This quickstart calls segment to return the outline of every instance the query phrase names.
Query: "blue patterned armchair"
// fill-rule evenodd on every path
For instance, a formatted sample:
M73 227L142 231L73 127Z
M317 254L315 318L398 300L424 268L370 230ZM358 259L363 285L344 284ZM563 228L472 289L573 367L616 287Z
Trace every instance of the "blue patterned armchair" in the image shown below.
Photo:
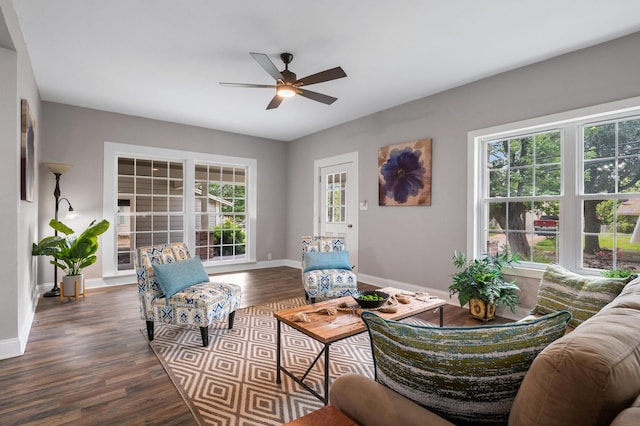
M240 306L241 298L241 287L233 283L200 282L179 290L168 298L164 295L152 265L175 263L192 259L185 243L169 243L156 246L141 247L136 250L135 263L137 278L141 318L146 320L147 332L149 341L154 340L154 322L179 325L192 325L200 327L203 346L208 347L208 328L214 321L218 321L228 317L228 328L232 329L236 309Z
M305 296L307 300L311 299L311 303L315 303L316 297L320 296L330 298L357 294L357 278L348 261L348 254L345 243L345 239L341 237L315 236L304 236L302 240L302 280L305 291Z

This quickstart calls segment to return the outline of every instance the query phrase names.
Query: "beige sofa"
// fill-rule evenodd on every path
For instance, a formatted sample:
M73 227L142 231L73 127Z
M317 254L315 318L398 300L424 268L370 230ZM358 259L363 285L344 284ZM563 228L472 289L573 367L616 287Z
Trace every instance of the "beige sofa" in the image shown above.
M509 424L550 426L559 425L640 425L640 277L625 286L621 294L594 316L583 323L570 333L552 343L538 355L525 377L510 411ZM451 425L451 423L423 407L364 376L353 374L345 374L334 381L330 393L330 403L358 423L366 426L411 425Z

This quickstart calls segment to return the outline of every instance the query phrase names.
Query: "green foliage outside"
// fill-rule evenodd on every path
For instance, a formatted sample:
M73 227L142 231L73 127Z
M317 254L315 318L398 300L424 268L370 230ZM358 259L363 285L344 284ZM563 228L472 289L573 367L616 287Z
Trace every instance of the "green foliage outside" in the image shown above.
M213 227L214 243L214 256L225 256L241 254L245 253L246 234L243 228L227 219L222 224Z

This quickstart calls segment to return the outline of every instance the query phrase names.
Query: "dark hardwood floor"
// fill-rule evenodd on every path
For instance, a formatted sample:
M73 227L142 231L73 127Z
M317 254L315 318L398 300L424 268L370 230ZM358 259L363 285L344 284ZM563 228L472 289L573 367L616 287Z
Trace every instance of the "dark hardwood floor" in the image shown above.
M56 298L40 298L24 356L0 361L0 425L195 425L191 414L140 331L145 326L139 315L136 285L131 285L88 290L86 298L62 303ZM244 307L303 295L299 269L278 267L236 273L216 275L217 280L237 283L242 286ZM481 324L469 317L466 310L456 306L446 305L444 319L445 325L454 326ZM437 324L439 314L431 312L419 315L424 319ZM374 288L361 283L360 289ZM507 322L497 318L495 322Z

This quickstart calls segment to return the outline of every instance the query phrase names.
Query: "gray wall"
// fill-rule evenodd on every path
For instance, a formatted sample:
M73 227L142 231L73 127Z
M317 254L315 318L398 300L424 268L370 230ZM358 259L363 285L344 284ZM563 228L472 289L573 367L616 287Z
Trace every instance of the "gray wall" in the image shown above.
M359 200L369 200L369 210L359 212L359 274L446 291L454 270L451 259L452 251L466 249L467 182L467 132L474 130L640 95L640 33L495 76L387 110L302 138L290 146L288 199L294 201L288 204L287 258L299 258L299 237L312 232L312 173L314 160L354 151L359 151ZM377 152L378 147L425 138L433 138L432 206L426 207L378 207ZM531 299L536 294L526 289L526 298ZM532 306L532 300L526 300L523 306ZM534 286L536 280L522 280Z
M36 158L38 163L45 161L67 162L75 166L63 176L62 189L87 221L102 216L103 142L107 141L254 158L258 160L258 189L257 260L266 260L268 252L276 259L300 260L299 236L312 232L312 181L314 160L354 151L359 151L360 200L369 200L369 210L360 212L360 256L358 271L364 276L416 285L445 291L450 281L452 251L466 248L467 170L467 131L640 95L640 33L503 74L377 113L289 143L275 141L46 102L41 105L31 66L11 0L0 0L0 144L2 184L0 195L5 205L18 207L0 210L3 227L3 244L0 250L3 297L0 303L0 358L9 356L26 343L36 301L36 283L52 282L52 268L43 257L38 260L39 279L34 278L35 263L30 254L30 243L49 233L47 222L53 214L53 176L41 166L36 172L36 203L20 202L18 193L19 159L19 98L29 99L37 121ZM377 207L377 151L379 147L425 137L433 138L433 191L431 207ZM102 268L98 263L85 271L89 278L100 276ZM527 279L527 287L535 286L535 280ZM528 288L526 294L536 294Z
M253 158L257 159L258 181L257 261L266 260L269 252L275 260L285 258L286 204L286 192L287 144L283 142L124 115L48 102L43 102L42 150L41 157L43 162L63 162L74 166L61 177L62 196L70 199L75 210L81 213L81 219L74 220L80 229L94 219L102 219L103 205L103 149L105 141L223 155ZM41 229L49 231L48 220L53 217L55 206L53 194L55 183L53 174L42 167L40 175L41 194L39 216ZM38 282L53 282L53 270L44 257L39 262ZM83 271L88 279L102 276L101 251L99 250L97 263Z
M7 0L0 0L0 160L2 165L0 169L0 197L3 207L0 211L0 223L2 223L2 243L0 247L0 271L2 271L0 307L0 359L18 355L23 351L26 344L36 304L37 294L35 279L35 265L30 254L31 243L37 236L37 202L38 190L36 186L34 196L37 201L33 203L20 200L20 144L21 135L20 118L21 114L20 99L28 99L36 124L35 154L37 163L39 147L40 100L26 48L11 1Z

